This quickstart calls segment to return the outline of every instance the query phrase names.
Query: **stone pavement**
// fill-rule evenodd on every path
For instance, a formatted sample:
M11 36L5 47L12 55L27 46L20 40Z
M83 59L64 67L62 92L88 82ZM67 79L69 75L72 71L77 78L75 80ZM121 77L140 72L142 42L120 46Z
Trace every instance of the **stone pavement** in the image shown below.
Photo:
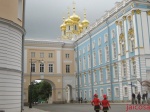
M24 106L24 110L21 112L51 112L49 111L40 110L35 108L30 108L26 106Z

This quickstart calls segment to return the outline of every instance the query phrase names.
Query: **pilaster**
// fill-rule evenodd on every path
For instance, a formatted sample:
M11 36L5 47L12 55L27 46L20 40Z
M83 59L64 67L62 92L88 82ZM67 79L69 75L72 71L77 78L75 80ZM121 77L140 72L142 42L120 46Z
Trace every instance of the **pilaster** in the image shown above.
M119 23L120 22L116 21L116 25L117 31L116 30L117 36L117 40L118 52L118 60L121 60L121 55L120 48L119 35Z

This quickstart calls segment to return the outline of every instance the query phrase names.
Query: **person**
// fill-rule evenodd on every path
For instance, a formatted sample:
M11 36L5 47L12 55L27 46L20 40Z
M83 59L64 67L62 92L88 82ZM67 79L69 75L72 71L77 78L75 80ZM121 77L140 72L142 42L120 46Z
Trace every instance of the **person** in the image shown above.
M97 94L94 94L94 97L92 101L91 102L91 103L94 107L95 112L99 112L100 111L100 107L101 103L100 104L100 99L99 99Z
M145 102L145 95L147 94L143 93L142 98L142 104L146 103Z
M84 100L85 103L87 103L86 97Z
M145 94L146 103L148 99L147 100L148 94L147 90Z
M136 103L135 102L135 95L136 94L132 93L132 104Z
M80 103L80 96L78 99L78 103Z
M82 104L82 102L83 100L81 96L80 100Z
M103 108L103 111L106 112L110 109L108 108L112 108L111 107L108 100L107 99L107 95L103 95L103 99L104 98L101 103Z
M141 104L141 98L140 91L137 96L138 102L138 104Z

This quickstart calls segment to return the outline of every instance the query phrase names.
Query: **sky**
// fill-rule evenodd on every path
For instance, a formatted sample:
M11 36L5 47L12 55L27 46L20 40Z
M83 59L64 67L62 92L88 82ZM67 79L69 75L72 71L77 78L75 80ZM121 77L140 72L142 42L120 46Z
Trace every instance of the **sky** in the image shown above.
M90 24L93 24L95 22L105 14L105 12L110 10L114 7L116 2L119 2L123 0L26 0L25 15L25 28L26 32L25 39L29 39L46 40L53 40L57 39L61 37L61 33L60 26L63 22L63 17L67 18L68 8L69 6L70 10L70 15L74 14L73 13L72 9L73 7L73 2L75 2L76 13L79 17L80 16L81 21L83 20L84 16L84 9L86 9L87 20L89 20Z

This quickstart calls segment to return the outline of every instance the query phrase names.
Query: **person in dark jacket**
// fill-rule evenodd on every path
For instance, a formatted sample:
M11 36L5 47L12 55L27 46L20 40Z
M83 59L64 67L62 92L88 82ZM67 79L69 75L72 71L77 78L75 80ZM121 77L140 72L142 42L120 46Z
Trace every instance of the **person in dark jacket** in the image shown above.
M136 103L135 102L135 95L136 94L132 93L132 104Z
M138 102L138 104L141 104L141 96L140 91L137 96Z
M143 93L142 98L142 104L146 103L145 102L145 93Z
M105 95L103 95L103 99L104 98L101 103L103 108L103 111L106 112L110 109L108 108L112 108L111 107L108 100L107 101L107 96Z
M80 100L82 104L83 99L82 96L80 99Z

